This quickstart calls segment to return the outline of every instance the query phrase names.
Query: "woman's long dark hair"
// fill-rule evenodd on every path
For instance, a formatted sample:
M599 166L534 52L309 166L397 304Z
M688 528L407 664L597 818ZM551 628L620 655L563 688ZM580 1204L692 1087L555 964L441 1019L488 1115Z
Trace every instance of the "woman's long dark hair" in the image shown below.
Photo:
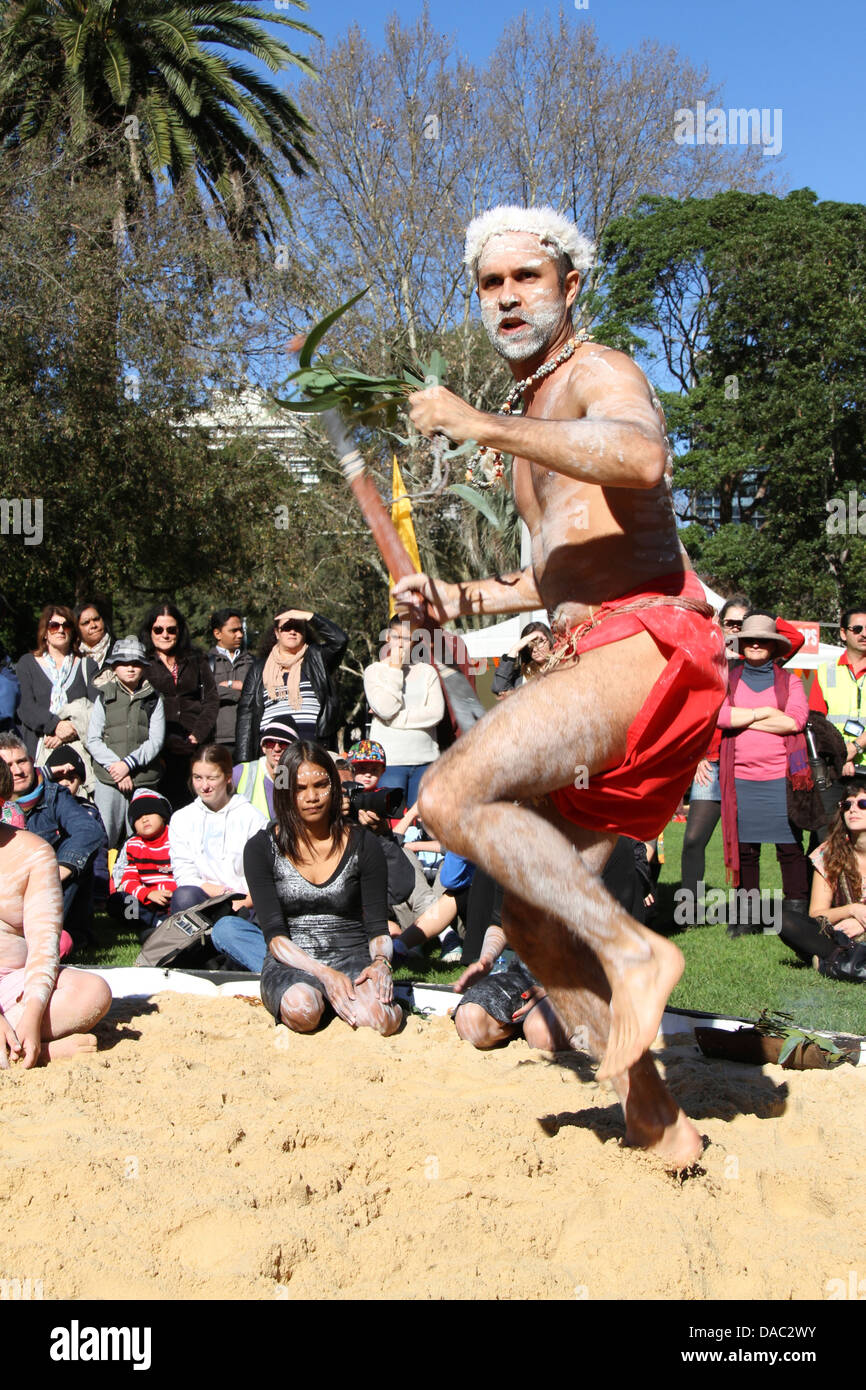
M159 617L172 617L176 623L178 630L174 654L179 659L191 655L193 648L188 626L183 616L173 603L166 601L154 606L149 610L139 630L139 639L145 647L147 657L150 661L156 657L156 650L153 643L152 634L152 626Z
M297 858L301 844L311 846L311 840L297 809L297 783L300 766L306 762L324 770L329 776L331 791L328 828L331 834L331 850L336 851L344 838L345 826L342 810L342 787L335 763L325 749L314 743L299 741L291 745L282 755L275 771L273 801L276 824L274 834L279 850L291 860Z
M860 903L862 894L861 878L854 854L851 838L844 817L843 803L846 798L863 794L862 789L855 783L846 783L830 824L827 838L822 847L824 852L824 874L833 891L833 905L841 905L846 901L842 886L843 877L848 886L850 901Z

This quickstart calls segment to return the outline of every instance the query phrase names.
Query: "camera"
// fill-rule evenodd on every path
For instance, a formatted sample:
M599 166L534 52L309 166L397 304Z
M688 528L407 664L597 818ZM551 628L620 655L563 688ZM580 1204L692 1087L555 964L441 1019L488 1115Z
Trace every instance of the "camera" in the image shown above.
M389 817L395 814L402 804L403 794L399 788L384 788L365 791L357 782L345 782L343 786L343 793L349 798L349 814L356 818L359 811L371 811L381 817Z

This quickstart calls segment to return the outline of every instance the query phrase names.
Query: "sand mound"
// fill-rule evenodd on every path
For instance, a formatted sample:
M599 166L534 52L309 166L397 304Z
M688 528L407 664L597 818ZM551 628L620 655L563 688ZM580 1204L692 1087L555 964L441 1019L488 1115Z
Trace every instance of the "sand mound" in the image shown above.
M299 1038L274 1027L262 1007L239 999L205 999L164 994L151 1001L124 1001L102 1027L99 1055L37 1071L0 1074L2 1149L0 1276L43 1280L44 1298L730 1298L825 1298L827 1283L863 1263L861 1157L866 1130L863 1070L799 1073L707 1061L688 1043L662 1053L671 1087L709 1139L702 1174L679 1185L618 1144L623 1122L612 1092L577 1058L554 1060L519 1043L485 1055L460 1042L448 1020L411 1018L401 1036L388 1040L334 1023L320 1035Z

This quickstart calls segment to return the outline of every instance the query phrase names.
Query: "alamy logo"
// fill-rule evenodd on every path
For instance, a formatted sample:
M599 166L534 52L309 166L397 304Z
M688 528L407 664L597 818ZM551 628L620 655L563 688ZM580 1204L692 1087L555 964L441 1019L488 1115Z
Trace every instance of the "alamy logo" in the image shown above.
M51 1330L50 1358L55 1361L132 1361L134 1370L149 1370L151 1365L151 1327L108 1327L80 1326L78 1320L72 1320L69 1327L58 1326Z
M0 535L24 536L24 545L39 545L43 538L43 503L41 498L0 498Z
M749 925L760 926L766 934L777 934L781 931L783 894L777 889L770 898L763 898L759 889L734 889L727 891L720 889L708 889L702 880L697 885L697 892L684 888L675 889L673 920L678 925L697 925L726 923L730 925Z
M674 141L681 145L761 145L764 157L778 155L782 148L782 108L776 108L732 108L727 111L717 106L707 109L706 102L699 100L694 110L687 108L677 109L675 113Z

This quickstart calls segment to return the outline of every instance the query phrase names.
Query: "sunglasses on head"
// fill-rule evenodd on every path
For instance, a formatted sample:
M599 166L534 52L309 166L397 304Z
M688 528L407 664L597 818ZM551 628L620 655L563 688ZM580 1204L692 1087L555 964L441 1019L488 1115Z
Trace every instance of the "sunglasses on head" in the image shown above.
M71 628L71 624L67 621L51 620L47 625L47 630L52 632L72 629Z
M157 635L177 635L178 631L177 626L171 626L153 625L152 632Z
M860 796L858 797L852 797L844 799L841 804L845 813L855 806L859 809L866 810L866 796Z
M861 634L864 630L864 626L859 624L855 625L852 625L846 630L857 635Z

